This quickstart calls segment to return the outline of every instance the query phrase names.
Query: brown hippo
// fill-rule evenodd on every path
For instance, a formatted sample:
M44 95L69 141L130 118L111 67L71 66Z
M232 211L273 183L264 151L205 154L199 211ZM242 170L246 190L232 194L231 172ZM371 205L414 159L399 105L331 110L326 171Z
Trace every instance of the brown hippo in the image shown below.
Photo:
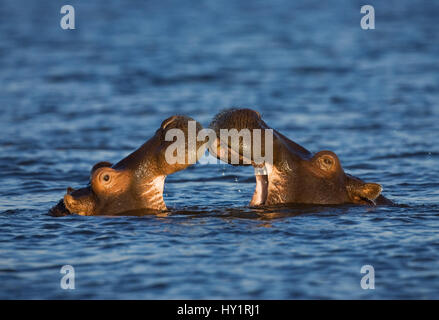
M153 137L146 142L138 149L114 165L108 162L100 162L94 165L91 171L89 185L83 188L75 190L67 187L67 192L63 199L54 207L50 210L50 214L57 216L73 213L81 215L112 215L140 209L150 209L154 211L167 210L163 197L164 182L167 175L187 168L192 162L188 160L189 152L196 152L190 156L198 160L203 152L190 151L198 149L201 142L197 142L196 148L188 148L188 139L185 139L184 160L170 165L166 158L166 149L174 142L165 140L166 133L171 129L180 129L187 138L189 120L193 122L193 127L197 132L202 129L201 125L190 118L185 116L172 116L164 121Z
M254 150L251 154L251 159L247 159L247 163L251 164L255 167L256 185L255 191L250 206L284 204L321 204L326 205L350 203L357 204L393 204L390 200L381 195L382 187L378 184L364 182L360 179L345 173L336 154L330 151L323 151L313 154L303 147L289 139L274 129L272 135L272 163L265 162L258 165L254 163ZM252 133L254 129L271 129L262 119L258 112L248 109L231 109L219 113L210 124L210 128L214 130L219 138L221 129L249 129ZM224 141L218 138L209 151L213 150L214 156L231 164L230 157L234 153L239 155L239 165L243 165L245 158L243 150L250 147L244 145L243 138L233 144L232 140ZM265 140L261 139L263 151ZM220 144L225 145L225 150L220 148Z

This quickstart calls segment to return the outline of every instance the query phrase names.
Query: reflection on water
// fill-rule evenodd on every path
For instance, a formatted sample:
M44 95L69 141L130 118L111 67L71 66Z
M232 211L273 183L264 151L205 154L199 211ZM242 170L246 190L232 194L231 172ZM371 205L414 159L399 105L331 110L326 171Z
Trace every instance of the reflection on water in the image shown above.
M59 29L60 3L43 0L19 7L15 1L3 0L0 9L0 102L3 110L0 120L0 298L263 298L435 298L438 291L439 247L439 182L437 131L439 117L438 4L427 1L374 2L377 29L367 32L360 28L360 1L194 1L190 4L168 0L159 3L136 1L129 5L118 1L71 1L77 12L75 32ZM163 119L175 114L187 114L207 126L217 111L234 106L258 109L268 124L313 152L326 149L336 152L347 172L384 186L384 194L401 205L385 207L351 206L316 206L248 208L254 186L253 168L200 164L166 178L164 197L170 211L162 216L140 213L116 217L48 216L47 211L62 197L67 186L78 187L87 183L90 166L99 161L118 161L151 137ZM59 287L60 268L67 263L76 267L76 290L66 292ZM361 290L361 267L366 264L374 265L376 290Z

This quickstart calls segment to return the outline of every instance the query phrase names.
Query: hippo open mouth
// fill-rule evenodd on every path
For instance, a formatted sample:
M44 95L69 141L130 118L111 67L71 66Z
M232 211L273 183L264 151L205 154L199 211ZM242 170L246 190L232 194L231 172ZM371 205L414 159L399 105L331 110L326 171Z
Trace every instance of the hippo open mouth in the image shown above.
M300 204L321 204L328 205L349 203L360 204L393 204L390 200L381 195L382 187L375 183L367 183L356 177L345 173L336 154L330 151L321 151L314 154L270 127L264 122L258 112L248 109L232 109L219 113L210 124L216 136L214 141L210 144L209 151L218 158L233 165L252 165L255 170L255 191L250 202L250 206L285 204L295 203ZM189 121L195 122L196 135L202 129L201 125L192 119L184 116L174 116L165 120L152 138L135 151L114 165L108 162L100 162L94 165L90 173L90 181L86 187L77 189L68 188L64 198L48 212L56 216L74 213L81 215L113 215L140 209L148 209L156 212L167 210L163 198L163 189L166 176L186 168L193 163L188 158L197 160L202 156L205 145L204 141L196 139L195 149L189 149L189 140L185 139L183 162L170 162L167 158L168 147L174 142L164 138L170 129L178 129L183 132L183 136L188 136ZM222 136L222 131L234 132L233 135ZM252 139L243 139L246 134Z
M382 187L375 183L367 183L356 177L345 173L336 154L330 151L321 151L314 154L270 127L263 121L259 113L250 109L231 109L219 113L209 125L218 135L213 148L208 149L217 158L234 165L252 165L255 169L256 187L249 206L269 205L295 203L300 204L318 204L329 205L349 203L374 205L379 204L392 204L390 200L381 195ZM239 132L246 129L252 132L256 130L270 132L271 140L264 139L254 140L236 139L222 138L220 132L225 130ZM260 149L265 150L266 161L256 163L255 143L261 143ZM271 153L269 158L265 147L271 143ZM232 162L233 156L240 161Z
M186 138L190 124L194 124L194 128L197 132L202 129L201 125L191 118L184 116L174 116L165 120L152 138L145 143L138 149L114 165L108 162L100 162L94 165L90 173L90 181L86 187L77 189L68 188L66 193L61 201L48 212L52 215L59 216L75 213L81 215L113 215L141 209L150 210L157 212L167 210L163 197L164 182L167 175L185 169L201 157L202 152L192 152L185 138L183 148L184 148L183 161L177 162L169 162L167 149L175 141L169 141L166 134L172 129L178 129ZM195 149L199 151L199 147L204 143L197 141ZM195 158L194 162L189 161L189 157ZM189 156L189 152L195 153Z

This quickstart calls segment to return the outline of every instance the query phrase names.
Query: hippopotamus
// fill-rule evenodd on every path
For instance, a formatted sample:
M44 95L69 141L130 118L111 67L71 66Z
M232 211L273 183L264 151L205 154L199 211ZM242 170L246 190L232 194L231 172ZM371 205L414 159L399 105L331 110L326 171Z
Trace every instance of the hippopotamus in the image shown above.
M200 146L201 142L196 142L196 148L188 148L188 140L185 140L184 159L171 164L166 160L166 150L174 141L165 141L166 133L171 129L179 129L187 136L189 122L193 121L196 132L200 131L203 126L188 116L173 116L163 121L153 137L146 141L142 146L114 165L109 162L102 161L94 165L91 170L89 184L85 187L75 190L69 187L63 199L48 212L53 215L58 216L74 213L81 215L116 215L122 213L141 209L156 212L165 211L166 207L163 197L164 183L166 176L186 168L192 164L189 160L189 156L199 159L203 153ZM193 152L197 154L188 154ZM197 150L200 152L191 151Z
M326 205L349 204L367 204L371 205L380 204L390 205L392 201L381 195L382 185L375 183L369 183L345 172L337 155L331 151L320 151L316 153L312 153L303 147L267 125L262 119L258 112L250 109L230 109L217 114L209 126L219 137L220 129L248 129L252 131L256 129L271 129L272 139L272 161L259 164L254 163L254 152L248 153L252 159L246 159L243 151L245 147L243 139L233 145L230 141L222 141L218 137L208 151L216 157L230 164L231 154L238 153L240 162L235 165L245 165L243 160L247 160L247 164L255 166L256 187L249 206L265 206L287 204L303 204ZM265 139L262 139L262 148L264 148Z

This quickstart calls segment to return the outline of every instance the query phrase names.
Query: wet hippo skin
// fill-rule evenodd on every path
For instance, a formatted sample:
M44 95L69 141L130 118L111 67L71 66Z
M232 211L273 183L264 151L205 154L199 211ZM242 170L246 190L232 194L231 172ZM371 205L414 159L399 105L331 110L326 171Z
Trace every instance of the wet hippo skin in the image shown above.
M199 148L202 142L197 142L196 149L188 149L188 142L185 138L185 159L184 163L169 164L165 157L166 148L175 141L165 141L166 132L171 129L181 129L187 138L188 122L194 120L185 116L174 116L165 120L152 138L135 151L114 165L108 162L100 162L94 165L90 173L90 181L86 187L75 190L69 187L63 199L48 212L52 215L59 216L74 213L81 215L115 215L125 212L142 209L146 209L155 212L166 210L166 206L163 197L164 182L167 175L184 169L189 166L188 153ZM203 128L197 122L195 127L197 132ZM198 160L203 152L196 153L193 157Z
M367 183L356 177L345 173L336 154L330 151L321 151L314 154L277 131L273 129L273 156L272 163L264 163L256 165L253 160L254 155L252 151L250 160L244 157L244 143L241 139L238 144L232 145L230 141L222 141L218 138L210 150L217 157L230 163L230 157L232 153L238 153L240 162L236 165L243 165L245 159L255 167L259 167L259 171L255 169L256 183L256 188L250 204L252 206L286 204L318 204L329 205L350 203L354 204L389 205L393 202L381 195L382 187L376 183ZM251 133L255 129L271 129L262 119L259 113L250 109L231 109L219 113L210 124L210 128L214 130L219 138L221 129L249 129ZM225 145L226 152L220 150L221 144ZM262 150L264 150L264 143L262 143ZM261 142L264 142L264 135Z

